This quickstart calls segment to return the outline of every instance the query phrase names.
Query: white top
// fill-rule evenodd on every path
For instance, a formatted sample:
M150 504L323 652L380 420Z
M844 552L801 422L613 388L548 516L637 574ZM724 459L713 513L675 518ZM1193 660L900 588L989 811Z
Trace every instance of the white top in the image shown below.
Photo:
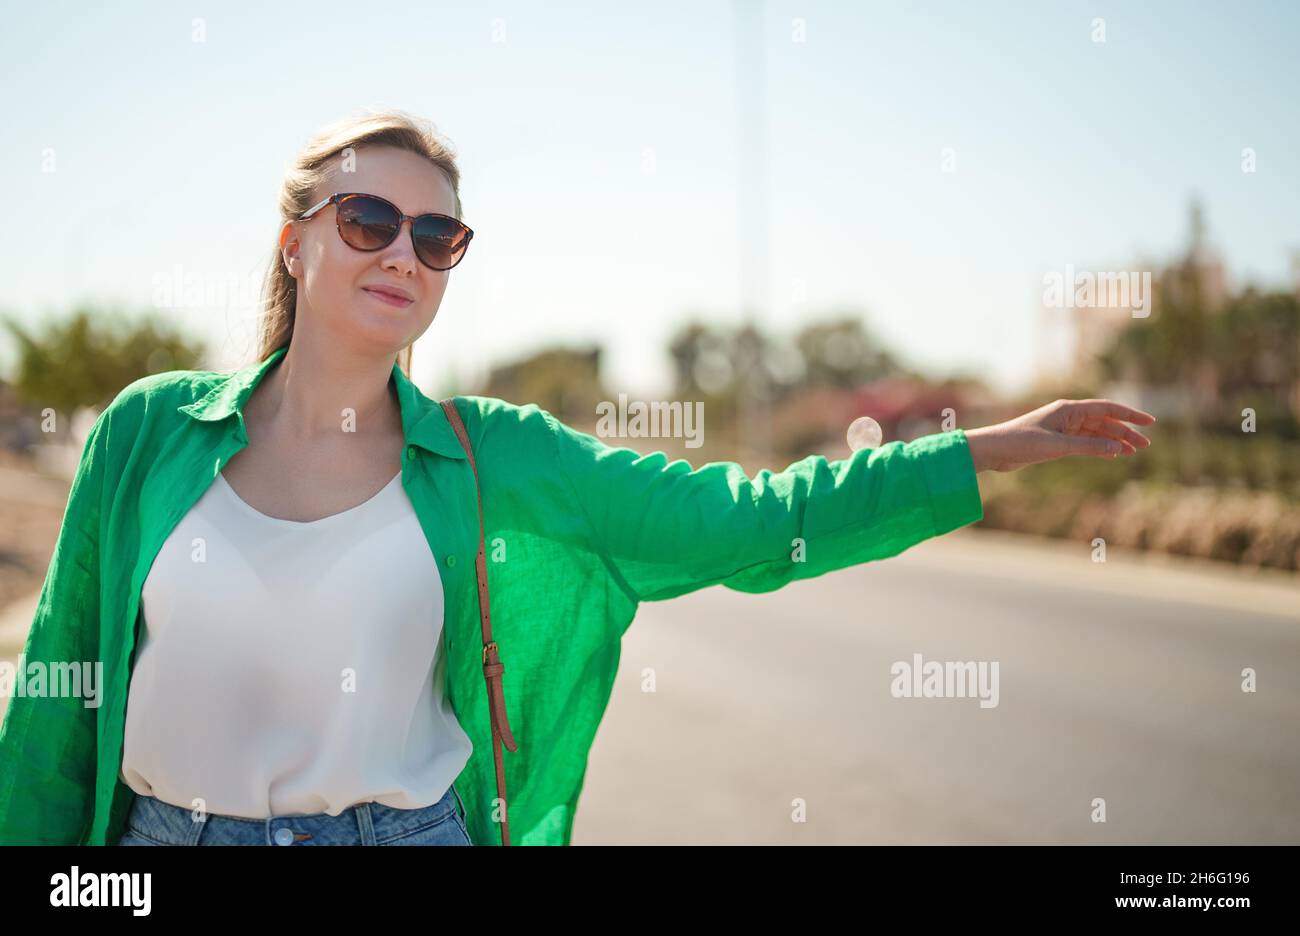
M356 803L371 801L398 808L421 808L440 801L467 762L473 747L445 698L442 644L444 597L437 565L398 474L380 492L356 507L306 523L269 517L243 502L221 474L166 539L142 588L143 621L129 687L121 777L133 790L179 806L250 818L339 812Z

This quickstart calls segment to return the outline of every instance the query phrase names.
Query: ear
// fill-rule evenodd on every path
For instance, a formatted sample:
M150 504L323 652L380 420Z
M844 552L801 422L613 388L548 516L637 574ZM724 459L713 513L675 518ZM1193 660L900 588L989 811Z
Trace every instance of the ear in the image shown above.
M278 240L283 262L290 275L297 279L301 274L301 263L300 252L301 244L296 227L293 221L285 221L280 231Z

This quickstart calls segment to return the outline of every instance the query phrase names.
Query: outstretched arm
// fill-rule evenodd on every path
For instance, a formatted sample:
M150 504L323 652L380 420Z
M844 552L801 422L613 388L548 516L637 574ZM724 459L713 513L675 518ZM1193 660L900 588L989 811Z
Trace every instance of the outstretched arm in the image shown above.
M863 562L892 556L921 541L978 520L983 516L975 467L963 430L934 434L906 443L897 441L835 461L811 455L776 473L765 469L749 477L737 462L712 462L697 468L659 452L644 455L630 448L609 446L599 439L566 426L547 414L557 446L561 474L567 479L575 511L588 525L590 540L618 584L633 601L664 600L716 583L745 592L768 592L788 583Z
M712 462L695 469L687 461L608 445L545 414L556 443L560 467L576 506L613 578L633 601L663 600L717 583L744 592L764 592L851 565L891 557L918 543L984 518L976 472L984 470L1010 471L1028 464L1071 455L1131 454L1151 443L1120 420L1151 424L1155 417L1107 400L1057 401L1012 421L968 431L959 429L857 451L841 461L811 455L776 473L765 469L750 478L736 462Z

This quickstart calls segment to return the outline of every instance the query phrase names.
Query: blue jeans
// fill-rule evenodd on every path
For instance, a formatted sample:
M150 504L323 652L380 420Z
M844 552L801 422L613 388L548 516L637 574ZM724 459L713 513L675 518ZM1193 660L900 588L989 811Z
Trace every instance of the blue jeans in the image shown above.
M335 816L324 814L274 816L262 819L202 813L196 817L193 810L164 802L154 797L136 794L127 819L127 830L117 845L472 845L463 817L464 806L453 784L439 802L420 809L399 809L372 802L355 804Z

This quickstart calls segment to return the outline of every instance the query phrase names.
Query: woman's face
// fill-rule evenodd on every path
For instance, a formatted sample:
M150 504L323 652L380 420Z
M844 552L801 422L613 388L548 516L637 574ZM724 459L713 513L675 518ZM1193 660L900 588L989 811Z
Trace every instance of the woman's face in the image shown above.
M289 271L297 281L298 301L295 334L307 331L315 337L365 353L392 354L414 341L429 327L438 311L451 271L437 271L423 264L415 255L408 221L392 244L374 252L359 251L342 242L336 227L336 206L328 205L307 221L285 223L280 234L281 251ZM358 192L384 197L409 216L432 212L455 216L455 194L442 171L422 157L405 150L382 146L359 146L355 151L353 171L342 171L342 158L337 156L312 201L312 205L337 192ZM404 306L391 305L366 290L378 286L405 291L414 301Z

